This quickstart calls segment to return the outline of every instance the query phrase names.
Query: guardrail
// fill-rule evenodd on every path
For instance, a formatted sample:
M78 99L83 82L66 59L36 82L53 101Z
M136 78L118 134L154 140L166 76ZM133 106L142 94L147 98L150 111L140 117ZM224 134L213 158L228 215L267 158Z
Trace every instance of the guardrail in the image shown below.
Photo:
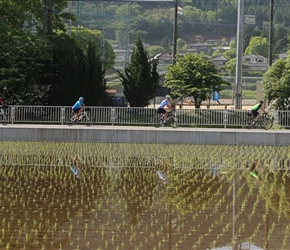
M241 127L246 116L247 110L221 109L177 109L176 114L178 118L178 126L206 126L229 127ZM6 112L6 121L0 115L0 122L17 123L35 123L58 124L67 124L72 114L71 106L9 106ZM151 125L156 109L152 108L117 107L101 107L90 107L90 114L92 118L91 123L95 124L126 125ZM276 129L277 127L290 128L290 111L274 111L274 122Z

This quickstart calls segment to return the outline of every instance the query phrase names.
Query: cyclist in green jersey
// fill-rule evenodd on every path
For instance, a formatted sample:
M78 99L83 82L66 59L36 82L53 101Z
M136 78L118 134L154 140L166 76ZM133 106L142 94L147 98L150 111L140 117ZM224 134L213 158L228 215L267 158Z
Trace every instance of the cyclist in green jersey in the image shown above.
M262 108L263 102L264 101L260 101L259 103L255 105L251 108L251 112L254 117L254 119L252 125L254 125L257 121L261 115L261 113L259 113L260 108L264 113L267 113L263 107Z

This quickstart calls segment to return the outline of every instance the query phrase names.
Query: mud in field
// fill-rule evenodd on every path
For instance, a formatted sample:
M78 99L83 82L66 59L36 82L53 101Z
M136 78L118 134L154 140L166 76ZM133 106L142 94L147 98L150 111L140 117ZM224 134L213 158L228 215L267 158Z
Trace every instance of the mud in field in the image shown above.
M290 248L290 231L289 214L290 180L286 172L282 170L274 172L263 171L256 177L250 174L250 169L236 170L217 167L211 170L174 168L167 165L149 168L108 166L104 167L85 167L78 179L68 166L2 166L0 176L0 249L151 249L196 249L200 250L211 249L258 249L285 250Z

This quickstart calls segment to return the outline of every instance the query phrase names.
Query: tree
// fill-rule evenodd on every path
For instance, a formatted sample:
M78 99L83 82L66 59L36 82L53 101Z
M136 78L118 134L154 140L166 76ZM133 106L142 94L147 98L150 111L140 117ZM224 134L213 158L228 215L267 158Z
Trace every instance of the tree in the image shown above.
M65 34L62 34L54 38L52 50L53 52L52 62L53 74L51 80L52 85L49 94L49 98L48 103L54 105L68 105L73 103L80 95L84 96L84 87L83 87L86 83L86 62L84 52L79 44L72 38Z
M279 53L284 52L287 50L288 46L288 42L287 35L288 30L284 25L276 24L274 30L274 53Z
M151 47L147 48L147 51L150 58L154 58L155 56L164 52L165 52L165 49L163 47L159 46L149 46Z
M53 41L53 35L56 36L58 30L65 30L64 19L73 19L73 15L63 12L68 2L64 0L55 1L43 0L45 1L34 0L6 0L0 2L0 35L1 39L0 44L1 49L0 54L0 63L1 67L0 78L0 91L4 93L5 99L8 103L19 104L43 104L47 102L49 93L52 83L52 78L54 65L52 53L54 44L50 43L45 37L49 32Z
M0 25L0 35L1 33L0 45L1 49L0 54L0 92L4 96L7 103L16 104L42 104L46 102L47 94L49 87L49 83L47 79L49 75L49 70L51 62L51 54L45 43L41 38L31 35L24 31L13 28L6 28Z
M85 51L89 43L93 42L95 45L96 53L102 56L103 64L103 68L106 70L112 67L113 67L116 56L114 52L113 48L110 43L106 40L103 40L104 44L102 44L102 36L101 31L88 29L89 28L80 27L80 35L76 32L72 32L73 37L80 42L81 46Z
M51 83L52 83L49 94L49 104L58 105L66 105L74 103L79 96L84 96L86 100L86 104L93 105L99 105L103 104L106 96L106 83L104 79L105 72L102 66L103 63L98 52L94 41L89 41L87 46L82 46L74 39L65 34L62 34L54 40L53 53L53 73Z
M176 64L169 66L168 71L165 76L165 86L171 88L171 92L173 97L182 97L193 96L195 103L195 107L197 108L200 106L201 102L209 98L213 91L222 91L222 84L228 85L228 83L222 79L222 77L218 75L217 70L210 60L207 60L201 56L189 53L184 56L177 55L176 60Z
M183 39L179 38L178 40L177 38L177 49L178 53L181 53L186 51L187 49L187 45L185 41Z
M223 55L225 58L229 60L235 58L236 56L236 42L235 40L231 40L229 44L229 49L224 52Z
M161 41L160 46L162 46L165 50L169 50L170 49L171 39L167 36L165 36Z
M106 95L107 88L105 78L105 71L102 66L102 59L101 61L100 56L97 52L97 48L94 42L89 42L86 55L87 65L87 84L85 85L85 89L84 93L86 100L86 104L93 105L100 105L104 104Z
M136 40L131 59L131 62L125 67L124 72L116 71L123 85L124 89L123 91L131 107L143 107L148 105L151 99L153 99L155 95L155 92L159 85L159 81L160 77L157 71L157 64L155 60L150 60L139 36Z
M269 39L256 36L257 37L252 37L249 43L249 45L245 51L246 54L250 55L252 54L261 55L265 57L269 56L268 55L268 40Z
M275 108L283 110L289 109L290 105L290 56L286 60L280 59L275 62L268 70L263 77L263 89L267 98L270 102L275 100Z

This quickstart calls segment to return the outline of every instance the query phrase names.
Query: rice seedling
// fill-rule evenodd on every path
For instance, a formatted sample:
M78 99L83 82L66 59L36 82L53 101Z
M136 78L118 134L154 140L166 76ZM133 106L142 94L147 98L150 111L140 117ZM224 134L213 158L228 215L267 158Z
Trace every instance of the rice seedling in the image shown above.
M232 229L233 193L235 191L236 212L233 218L236 226L236 233L254 241L263 228L258 223L264 223L262 208L266 202L269 209L268 213L277 221L269 227L268 239L274 239L282 226L284 244L289 244L287 224L289 202L287 197L289 196L287 171L289 154L286 147L260 147L213 145L169 145L161 153L159 145L90 143L2 142L6 145L1 155L1 175L0 194L1 198L0 211L2 216L1 225L1 247L14 244L25 245L28 249L34 247L50 249L67 248L80 249L84 247L97 246L101 249L142 249L144 245L160 250L170 243L173 249L175 245L180 249L197 249L201 247L209 249L223 242L232 243L228 236ZM259 185L249 175L244 163L262 157L269 159L269 171L262 171ZM77 180L70 170L71 156L77 154L82 158L87 168L81 179ZM212 164L222 164L227 173L212 177L210 173ZM167 183L163 183L155 172L166 173ZM193 244L190 236L196 237L197 241ZM266 161L259 160L256 164L263 165ZM239 185L233 186L234 177ZM238 242L239 237L235 236L233 241ZM249 229L246 225L251 225L254 229ZM282 243L276 249L282 249ZM276 223L280 223L277 231ZM255 220L261 214L260 220Z

